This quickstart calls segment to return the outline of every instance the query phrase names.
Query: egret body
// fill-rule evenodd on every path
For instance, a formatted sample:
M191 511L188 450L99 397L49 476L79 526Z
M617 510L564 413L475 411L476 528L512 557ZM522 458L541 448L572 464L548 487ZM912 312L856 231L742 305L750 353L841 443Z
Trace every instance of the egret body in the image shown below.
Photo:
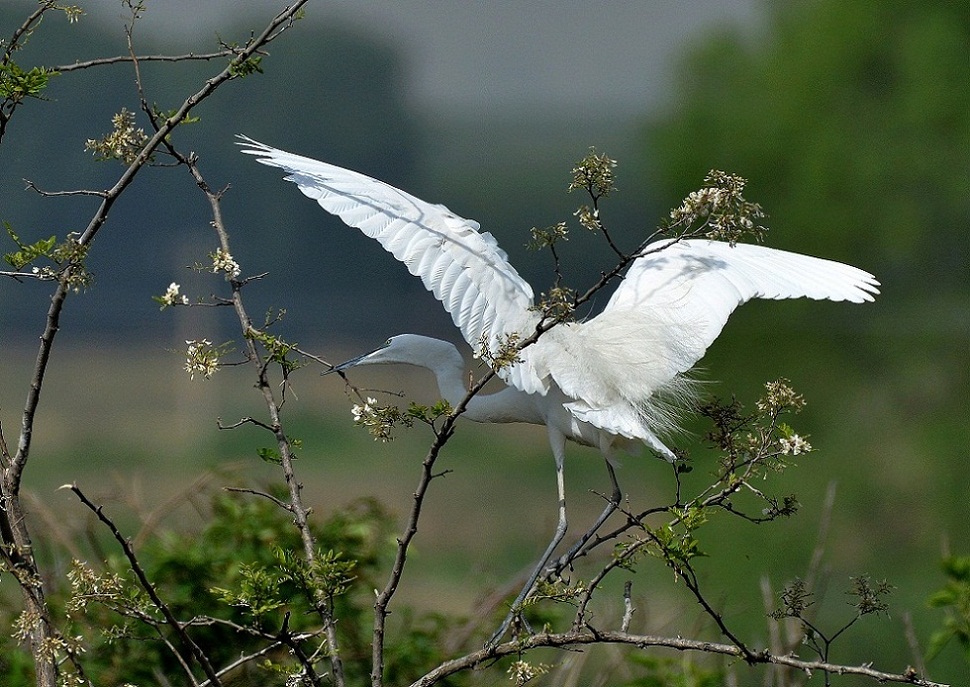
M517 363L496 370L508 388L493 394L473 397L463 416L481 422L523 422L545 425L556 464L560 515L555 536L512 608L518 610L567 530L563 469L566 439L601 449L614 487L610 502L596 522L564 559L579 549L617 507L621 496L611 461L613 451L641 443L671 459L673 454L660 438L676 427L676 415L670 411L690 398L690 384L684 376L718 336L733 309L752 298L781 299L802 297L859 303L873 300L880 284L870 273L841 263L755 245L692 239L665 239L647 245L631 265L601 314L586 321L561 323L544 332L534 344L520 351ZM514 269L492 235L481 231L479 224L365 175L308 158L294 155L243 137L243 150L265 165L282 168L305 195L382 245L408 268L442 303L470 346L497 351L513 336L529 337L541 323L541 314L533 309L533 291ZM384 346L335 369L367 364L413 364L433 371L442 396L454 406L466 397L464 360L453 344L409 333L390 338ZM507 630L508 618L492 641Z

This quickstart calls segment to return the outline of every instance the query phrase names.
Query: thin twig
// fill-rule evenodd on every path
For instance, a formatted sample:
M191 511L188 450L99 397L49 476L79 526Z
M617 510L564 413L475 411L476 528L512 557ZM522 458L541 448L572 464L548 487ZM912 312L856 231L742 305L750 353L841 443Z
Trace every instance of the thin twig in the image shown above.
M224 487L224 490L228 492L241 493L246 493L264 498L269 500L282 509L288 511L292 511L292 506L288 503L266 492L249 488L235 487Z
M93 196L103 198L107 197L107 191L101 191L88 189L84 189L64 191L46 191L41 189L32 181L28 179L22 179L26 185L26 190L31 190L43 197L81 196Z
M217 52L205 53L188 53L180 55L135 55L131 54L100 58L96 58L84 61L77 61L70 64L60 65L50 68L54 71L64 73L102 66L136 61L145 62L169 62L204 61L233 56L238 51L228 48Z

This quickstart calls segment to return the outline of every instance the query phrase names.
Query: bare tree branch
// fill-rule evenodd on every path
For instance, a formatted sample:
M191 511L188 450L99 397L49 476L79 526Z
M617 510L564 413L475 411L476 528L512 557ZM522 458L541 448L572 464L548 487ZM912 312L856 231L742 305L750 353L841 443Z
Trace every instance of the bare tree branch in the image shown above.
M631 645L641 649L648 647L662 647L684 651L693 651L739 658L753 665L761 664L766 665L776 664L788 666L807 673L824 672L839 675L860 675L879 681L915 685L922 687L950 687L948 685L921 678L913 669L901 673L890 673L877 670L868 665L853 666L803 660L793 655L775 655L765 651L745 653L736 645L676 637L630 634L625 632L584 630L561 633L542 633L531 635L519 641L512 641L471 653L442 664L413 683L410 687L429 687L456 673L467 670L504 656L518 655L533 649L543 647L565 648L595 644L620 644Z

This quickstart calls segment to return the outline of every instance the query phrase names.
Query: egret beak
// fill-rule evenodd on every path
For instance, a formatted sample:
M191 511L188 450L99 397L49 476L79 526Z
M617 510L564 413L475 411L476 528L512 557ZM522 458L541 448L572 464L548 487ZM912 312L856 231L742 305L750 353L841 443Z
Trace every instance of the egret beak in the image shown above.
M367 358L381 350L387 346L386 342L384 345L374 350L334 366L329 370L320 374L322 375L326 375L337 372L338 373L350 368L362 362Z

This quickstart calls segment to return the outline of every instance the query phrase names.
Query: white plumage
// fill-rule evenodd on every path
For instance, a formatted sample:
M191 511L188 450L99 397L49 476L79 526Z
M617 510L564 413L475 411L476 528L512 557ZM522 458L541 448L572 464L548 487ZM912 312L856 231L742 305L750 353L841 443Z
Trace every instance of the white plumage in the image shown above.
M859 303L873 300L879 285L873 275L849 265L760 246L701 240L662 240L649 244L629 269L602 313L588 321L558 324L521 352L522 361L498 372L509 389L470 401L465 416L481 422L529 422L546 425L557 466L561 517L555 538L514 607L526 597L566 529L562 475L565 438L602 449L615 487L612 502L578 545L582 544L613 510L621 497L609 460L612 449L638 441L671 458L672 454L657 435L669 432L674 421L668 404L683 401L690 388L683 376L705 353L737 306L753 298L778 299L805 297ZM531 288L514 269L492 235L481 231L479 224L365 175L288 153L243 137L243 150L264 164L282 168L301 191L329 212L378 241L439 299L470 346L477 351L483 342L496 351L510 335L530 336L540 322ZM391 338L382 348L341 366L400 362L429 368L435 373L441 394L454 405L464 396L464 359L451 344L413 334Z

